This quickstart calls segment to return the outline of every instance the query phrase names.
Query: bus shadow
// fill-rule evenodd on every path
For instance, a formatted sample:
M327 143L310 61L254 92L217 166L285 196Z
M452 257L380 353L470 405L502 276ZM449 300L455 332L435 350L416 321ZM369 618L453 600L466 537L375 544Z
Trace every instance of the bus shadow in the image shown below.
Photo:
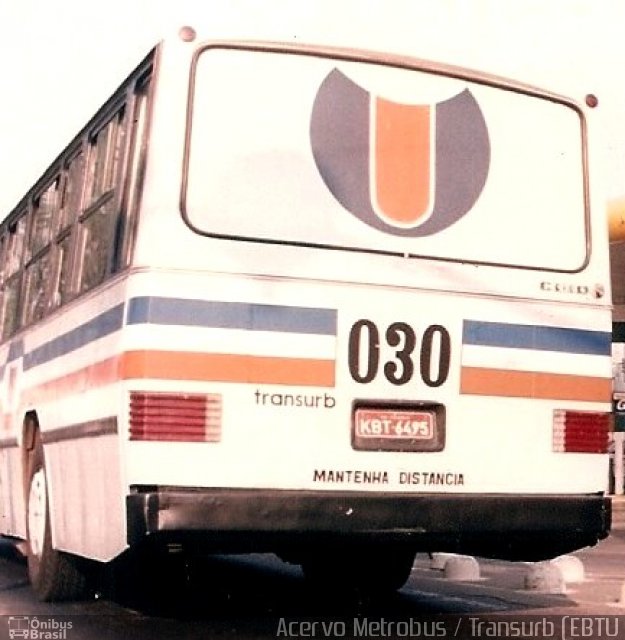
M22 554L19 547L18 541L0 536L0 593L5 593L23 589L29 586L29 582L26 570L26 559Z
M0 559L6 560L21 564L26 564L26 558L23 554L20 545L24 543L16 539L0 536Z
M279 619L322 619L349 620L368 618L404 620L415 616L473 614L485 615L555 607L564 608L576 605L564 595L552 595L539 600L534 598L529 605L527 599L511 597L489 590L486 585L449 585L414 575L402 590L394 594L373 598L335 593L330 589L312 589L305 581L299 567L286 564L270 555L251 555L247 556L219 556L197 560L185 569L164 571L156 581L152 571L147 582L135 583L130 591L102 594L118 604L146 614L181 619L241 622L275 621Z
M106 603L152 617L200 623L244 630L266 628L268 634L282 620L340 620L371 619L404 620L416 617L465 614L490 615L575 607L576 603L564 595L529 596L513 589L497 589L491 579L484 579L478 583L454 583L441 579L437 573L424 571L424 563L416 563L411 577L404 588L395 594L373 598L335 593L329 584L327 590L309 587L297 565L288 565L269 553L235 556L213 556L186 562L181 557L165 562L155 560L147 566L147 571L137 571L137 566L129 565L111 575L105 568L98 581L96 601L106 607ZM14 539L0 538L0 562L5 562L7 585L0 584L0 591L29 584L25 569L26 561ZM507 567L498 564L498 568L503 571Z

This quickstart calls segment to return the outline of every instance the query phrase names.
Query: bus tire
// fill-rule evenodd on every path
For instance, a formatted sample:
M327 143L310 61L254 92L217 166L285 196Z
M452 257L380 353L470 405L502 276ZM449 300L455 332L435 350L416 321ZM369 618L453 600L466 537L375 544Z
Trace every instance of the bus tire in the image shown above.
M302 561L301 565L305 578L314 589L334 594L357 593L370 596L382 596L391 594L401 588L407 581L414 563L415 550L400 548L395 549L391 546L358 546L354 549L347 548L310 554Z
M28 459L28 467L26 505L26 518L28 549L27 561L29 578L34 592L39 600L48 602L79 599L87 595L87 582L85 573L79 565L79 559L52 548L50 523L49 496L44 459L43 447L39 433L36 433L33 448Z

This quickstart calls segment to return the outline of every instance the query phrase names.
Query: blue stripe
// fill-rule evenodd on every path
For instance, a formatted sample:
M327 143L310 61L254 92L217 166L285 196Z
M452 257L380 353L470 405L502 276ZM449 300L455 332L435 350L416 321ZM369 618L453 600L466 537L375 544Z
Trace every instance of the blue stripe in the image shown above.
M23 339L20 339L11 343L9 347L8 355L7 360L7 364L22 357L24 353L24 344Z
M326 309L231 302L153 297L135 297L128 302L127 324L138 324L147 323L163 325L192 326L219 328L326 335L336 336L337 328L337 311L333 309Z
M24 344L23 339L20 338L10 344L8 349L7 358L4 364L0 365L0 380L3 380L4 378L6 367L12 362L22 357L24 352Z
M123 304L119 304L81 325L43 344L24 355L23 368L27 370L78 349L100 338L108 335L122 328L123 324Z
M465 320L463 326L463 344L472 345L527 349L593 355L611 355L611 333L607 332L555 327L487 322Z

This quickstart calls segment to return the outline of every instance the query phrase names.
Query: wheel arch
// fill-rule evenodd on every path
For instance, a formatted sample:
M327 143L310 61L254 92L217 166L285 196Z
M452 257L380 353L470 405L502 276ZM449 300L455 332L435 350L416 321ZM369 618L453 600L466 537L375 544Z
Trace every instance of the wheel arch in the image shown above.
M22 465L22 474L24 498L26 501L29 481L30 464L38 437L40 437L40 425L38 415L36 410L29 410L24 415L22 426L21 439Z

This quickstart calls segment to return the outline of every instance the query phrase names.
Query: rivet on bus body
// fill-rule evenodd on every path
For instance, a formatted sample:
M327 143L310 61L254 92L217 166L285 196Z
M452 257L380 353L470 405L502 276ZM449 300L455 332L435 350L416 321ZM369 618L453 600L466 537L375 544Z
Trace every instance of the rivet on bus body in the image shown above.
M587 94L585 98L585 101L588 107L593 108L597 107L599 102L597 97L593 94Z
M192 27L188 26L182 26L179 31L179 36L183 42L191 42L195 40L196 36L196 32Z

